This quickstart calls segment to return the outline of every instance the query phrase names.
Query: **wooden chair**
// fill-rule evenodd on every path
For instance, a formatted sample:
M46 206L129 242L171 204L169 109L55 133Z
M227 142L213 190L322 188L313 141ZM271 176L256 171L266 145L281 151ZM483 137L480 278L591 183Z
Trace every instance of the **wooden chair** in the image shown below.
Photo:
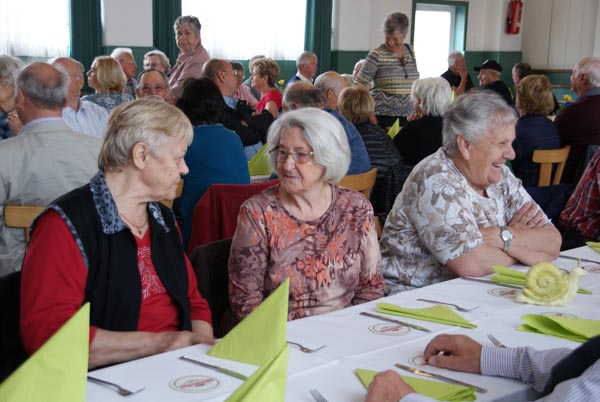
M377 168L373 168L367 172L360 174L347 175L343 177L339 183L339 186L362 192L369 200L372 188L375 184L377 173Z
M184 181L182 178L178 183L176 190L176 194L175 198L179 198L181 196L183 188L184 182ZM166 199L161 201L162 204L172 209L174 200L168 200Z
M44 206L18 205L6 205L4 209L4 219L6 227L20 228L24 229L26 243L29 239L30 228L34 219L43 212L47 208Z
M553 164L558 163L552 182L553 185L559 185L570 149L570 145L566 145L565 147L558 149L538 150L534 150L532 157L532 161L536 163L540 163L540 171L538 181L538 186L541 187L550 185L552 176Z

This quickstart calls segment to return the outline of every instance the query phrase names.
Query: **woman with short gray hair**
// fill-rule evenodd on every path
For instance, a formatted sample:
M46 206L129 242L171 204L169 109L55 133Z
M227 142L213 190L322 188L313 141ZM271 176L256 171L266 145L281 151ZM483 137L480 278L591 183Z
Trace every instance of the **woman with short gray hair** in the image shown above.
M343 128L336 118L321 109L305 108L284 113L270 126L267 145L271 164L278 174L280 183L250 198L241 207L236 231L232 243L229 261L229 291L231 308L224 320L225 330L229 329L249 314L289 276L290 282L288 320L325 313L382 297L384 283L380 271L380 257L371 204L361 193L335 185L346 174L350 161L350 150Z
M512 143L515 137L515 112L497 95L484 91L462 95L457 99L443 117L443 147L422 161L414 168L397 198L385 224L381 239L382 271L386 280L388 294L412 289L461 276L482 276L493 272L493 265L509 266L516 263L532 265L542 261L551 261L558 257L561 241L559 232L504 163L514 158Z
M418 79L413 83L411 95L415 111L410 120L393 139L395 145L402 155L407 165L415 165L423 159L436 151L442 144L442 116L451 104L451 89L447 80L441 77L431 77L433 78Z
M364 63L355 79L355 83L360 84L369 88L372 84L371 92L375 102L375 114L381 127L385 129L393 125L399 118L401 127L406 123L407 117L413 113L413 109L410 99L411 84L419 77L413 48L404 42L409 26L409 20L405 14L397 12L387 16L383 24L382 29L384 36L384 43L369 52Z
M22 125L15 110L16 81L18 73L25 64L19 59L9 55L0 55L0 140L6 139L14 136L19 130Z
M202 72L203 65L209 60L209 55L206 49L202 46L200 33L201 25L197 17L193 16L180 16L175 20L174 27L177 45L180 50L176 63L172 68L169 82L171 95L175 101L178 98L185 80L189 78L199 78Z

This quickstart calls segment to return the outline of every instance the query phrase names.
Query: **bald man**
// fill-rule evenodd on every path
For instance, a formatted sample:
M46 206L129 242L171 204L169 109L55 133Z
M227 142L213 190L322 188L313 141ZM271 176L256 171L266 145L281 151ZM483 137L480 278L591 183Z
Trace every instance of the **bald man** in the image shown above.
M137 98L152 97L163 100L169 103L172 103L172 99L170 95L170 89L167 76L161 71L149 69L151 70L142 71L138 77L138 84L135 91Z
M81 91L85 83L84 72L84 67L79 61L65 57L54 59L52 65L67 72L70 78L70 82L67 91L67 98L65 107L62 110L62 116L64 121L72 130L96 137L101 137L104 135L108 113L106 109L90 101L83 101L80 99Z
M47 205L57 197L88 182L98 169L97 162L101 141L97 138L73 131L64 123L61 113L66 102L70 78L68 74L47 63L32 63L21 71L17 80L16 108L19 116L24 125L18 136L0 142L0 205L16 204L25 205ZM4 276L14 271L20 270L25 249L24 230L17 228L7 228L4 224L3 209L0 209L0 276Z

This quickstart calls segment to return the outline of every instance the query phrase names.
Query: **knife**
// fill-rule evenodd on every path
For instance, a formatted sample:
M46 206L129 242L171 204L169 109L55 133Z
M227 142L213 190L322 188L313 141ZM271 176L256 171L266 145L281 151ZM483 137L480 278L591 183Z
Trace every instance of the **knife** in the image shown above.
M575 257L568 256L560 254L559 257L560 258L577 261L579 260L582 262L587 262L591 263L600 264L600 261L596 261L588 259Z
M487 389L483 388L464 382L448 377L438 374L433 373L396 363L395 366L399 368L421 376L432 378L436 378L449 383L460 385L468 387L474 387L477 392L482 393L486 393Z
M523 287L518 285L502 283L497 282L490 280L478 278L468 277L460 277L460 279L476 282L491 284L499 286L513 288L518 289L522 289Z
M431 330L411 323L404 322L399 320L393 319L378 315L367 312L362 312L359 314L366 316L377 319L389 322L394 323L426 332L431 332Z
M244 381L248 379L248 377L234 371L214 365L207 363L185 356L180 356L179 359L211 369L216 371L236 378Z

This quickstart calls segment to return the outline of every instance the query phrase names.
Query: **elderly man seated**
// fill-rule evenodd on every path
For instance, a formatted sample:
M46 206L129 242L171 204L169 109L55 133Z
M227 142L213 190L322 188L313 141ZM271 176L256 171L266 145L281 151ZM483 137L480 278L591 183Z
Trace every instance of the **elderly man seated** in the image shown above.
M390 293L413 289L459 276L482 276L493 272L492 265L511 265L518 262L529 265L558 258L561 241L560 234L504 163L515 156L512 146L515 136L515 113L498 95L487 92L475 92L458 97L443 118L443 147L422 161L413 170L397 198L385 224L380 242L382 254L382 270Z
M152 97L172 103L172 100L170 94L170 89L167 76L163 72L156 70L144 70L138 77L138 84L135 91L136 91L137 98Z
M23 344L29 353L33 353L86 302L90 302L89 368L126 361L199 343L214 343L210 311L207 303L199 294L193 269L185 254L173 212L158 201L174 198L180 177L189 171L183 159L194 134L189 119L175 107L154 99L142 99L123 104L111 113L104 142L98 160L99 172L86 184L58 198L35 222L22 270L20 327Z
M0 277L20 269L26 245L23 230L19 228L9 228L4 225L3 206L8 204L31 205L47 205L55 198L62 194L86 183L97 170L97 163L101 142L98 138L73 131L62 121L61 112L67 98L67 90L70 78L68 74L47 63L33 63L23 69L18 77L17 88L16 109L20 119L25 124L17 136L0 142Z
M481 89L492 91L500 95L508 105L512 104L512 97L510 91L504 82L500 80L500 74L502 71L502 67L494 60L488 59L481 66L473 68L475 71L479 71L478 78Z
M115 58L120 64L126 77L127 81L126 81L124 93L131 95L133 97L135 97L135 87L137 86L137 82L135 78L135 75L137 67L133 54L132 49L119 47L112 50L111 57Z
M313 53L309 51L303 51L298 57L296 61L297 73L287 81L286 86L296 82L302 82L312 84L318 68L318 61L317 56Z
M471 77L468 73L464 56L460 51L453 51L448 56L448 70L440 76L447 80L457 96L461 95L471 90L474 86Z
M65 107L62 110L62 116L64 121L72 130L100 138L104 135L108 113L106 109L90 101L84 101L80 99L81 91L85 82L84 73L84 66L79 61L66 57L62 57L54 60L51 64L56 67L61 68L68 73L70 77L70 81L67 93L67 99Z

